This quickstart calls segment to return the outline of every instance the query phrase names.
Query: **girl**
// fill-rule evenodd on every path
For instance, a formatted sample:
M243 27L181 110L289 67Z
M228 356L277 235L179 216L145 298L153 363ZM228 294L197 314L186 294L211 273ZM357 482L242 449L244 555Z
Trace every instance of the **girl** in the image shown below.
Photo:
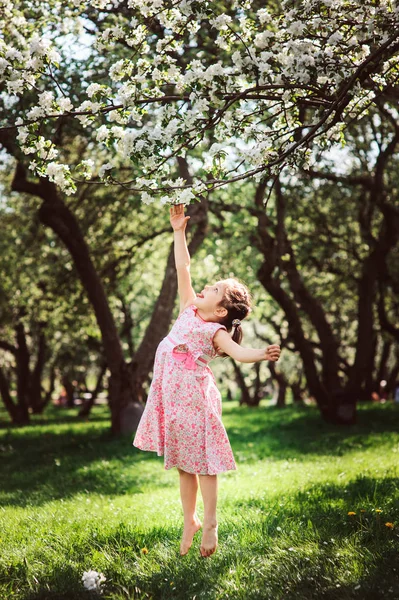
M186 554L191 546L195 533L202 527L201 555L207 557L215 552L217 545L217 523L216 516L217 494L217 474L237 468L226 432L221 420L221 397L208 364L211 359L219 355L227 355L241 362L248 363L266 360L277 361L281 352L279 346L271 345L264 349L243 348L239 344L242 337L241 320L250 313L250 296L246 286L233 279L221 280L212 285L206 285L202 291L196 294L191 286L190 259L186 243L185 230L189 217L185 217L183 204L170 207L170 220L174 233L174 249L180 301L180 313L168 336L161 341L156 353L153 378L145 410L140 421L133 444L143 450L156 452L159 456L164 455L165 469L177 467L180 475L180 493L184 516L184 526L180 549L181 556ZM198 482L201 489L204 507L204 521L202 526L196 512ZM233 328L233 335L228 334Z

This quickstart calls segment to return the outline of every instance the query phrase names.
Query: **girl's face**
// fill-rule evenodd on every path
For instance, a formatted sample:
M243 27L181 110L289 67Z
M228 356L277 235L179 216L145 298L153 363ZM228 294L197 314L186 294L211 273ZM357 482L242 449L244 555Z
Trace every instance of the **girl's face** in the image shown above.
M197 308L204 312L209 313L214 313L218 308L219 303L223 299L226 285L223 281L219 281L211 285L205 285L203 290L199 293L196 294L196 299L194 303Z

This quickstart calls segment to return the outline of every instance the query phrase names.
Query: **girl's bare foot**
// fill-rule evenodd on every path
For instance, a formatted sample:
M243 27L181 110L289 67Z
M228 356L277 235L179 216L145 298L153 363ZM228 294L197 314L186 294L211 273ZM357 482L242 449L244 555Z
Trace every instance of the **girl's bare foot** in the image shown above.
M198 518L194 518L190 523L185 523L184 526L180 548L180 553L183 557L183 555L187 554L192 544L195 533L202 527L202 525Z
M218 527L216 522L212 523L204 523L202 539L200 549L201 555L204 557L208 557L212 555L216 550L218 543L218 532L217 534Z

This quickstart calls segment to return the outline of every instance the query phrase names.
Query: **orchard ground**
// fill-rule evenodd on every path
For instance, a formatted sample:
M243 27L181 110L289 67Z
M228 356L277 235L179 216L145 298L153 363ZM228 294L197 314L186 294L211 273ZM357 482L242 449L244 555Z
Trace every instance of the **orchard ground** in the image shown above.
M4 420L0 432L1 487L0 492L0 597L9 600L76 600L99 597L83 587L82 574L92 569L106 576L101 596L106 599L268 599L272 600L351 599L399 599L399 405L360 405L357 426L343 429L323 423L314 407L276 409L267 405L253 410L230 402L224 404L224 417L239 469L220 477L219 522L220 545L215 555L205 560L200 555L198 533L189 555L180 558L181 511L176 470L164 471L161 458L133 449L130 437L115 439L110 436L107 406L96 407L89 422L81 422L74 411L51 408L46 416L33 418L32 426L10 429Z

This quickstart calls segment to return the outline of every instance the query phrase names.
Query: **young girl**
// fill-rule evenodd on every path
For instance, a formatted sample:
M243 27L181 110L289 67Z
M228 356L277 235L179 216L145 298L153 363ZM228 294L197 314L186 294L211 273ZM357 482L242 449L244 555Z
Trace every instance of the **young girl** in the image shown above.
M241 321L250 311L250 296L246 287L234 279L221 280L212 285L206 285L202 291L196 294L191 286L190 259L186 243L185 230L189 217L184 217L184 205L177 205L170 208L170 221L174 231L174 247L180 302L180 313L168 336L159 343L155 359L153 378L145 410L140 421L133 444L143 450L156 452L159 456L164 455L165 469L177 467L180 475L180 493L184 516L184 526L180 550L181 555L186 554L191 546L195 533L202 527L201 555L207 557L215 552L217 545L217 523L216 516L217 494L217 473L236 469L234 458L226 432L221 420L221 397L208 364L211 359L223 354L244 363L268 360L277 361L281 352L279 346L271 345L264 349L243 348L239 344L242 338ZM202 526L196 512L198 482L201 489L204 507L204 518Z

